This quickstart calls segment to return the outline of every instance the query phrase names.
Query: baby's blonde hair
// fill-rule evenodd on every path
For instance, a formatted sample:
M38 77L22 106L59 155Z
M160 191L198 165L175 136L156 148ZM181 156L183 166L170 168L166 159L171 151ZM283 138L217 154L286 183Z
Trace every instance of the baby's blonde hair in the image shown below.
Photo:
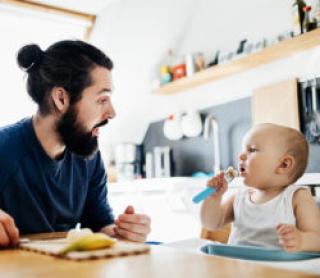
M295 164L290 175L292 184L294 182L301 177L304 173L306 169L308 162L309 152L309 148L308 143L306 139L302 133L292 128L288 128L288 135L286 139L286 142L288 146L286 153L294 157L296 163Z
M278 139L284 138L284 143L287 148L284 154L287 155L291 155L295 161L294 166L292 170L289 174L290 182L293 183L297 181L304 173L306 169L308 161L309 153L309 146L307 141L303 134L296 129L280 125L274 124L267 123L263 124L259 124L258 127L268 127L275 128L279 131L281 138Z

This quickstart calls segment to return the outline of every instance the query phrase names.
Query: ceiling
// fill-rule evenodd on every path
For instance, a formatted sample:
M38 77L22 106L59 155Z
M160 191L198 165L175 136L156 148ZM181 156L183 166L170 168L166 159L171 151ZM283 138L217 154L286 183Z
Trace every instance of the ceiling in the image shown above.
M44 4L53 6L72 10L90 14L97 14L100 12L110 4L117 1L121 1L119 0L67 0L69 1L63 0L29 0L29 2L41 3Z

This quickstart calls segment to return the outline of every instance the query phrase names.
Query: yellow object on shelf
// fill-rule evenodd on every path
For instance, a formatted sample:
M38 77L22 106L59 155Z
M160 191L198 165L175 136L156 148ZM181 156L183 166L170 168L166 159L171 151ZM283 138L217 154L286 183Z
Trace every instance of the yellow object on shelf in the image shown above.
M160 68L160 72L161 74L165 74L170 73L170 67L167 65L162 65Z

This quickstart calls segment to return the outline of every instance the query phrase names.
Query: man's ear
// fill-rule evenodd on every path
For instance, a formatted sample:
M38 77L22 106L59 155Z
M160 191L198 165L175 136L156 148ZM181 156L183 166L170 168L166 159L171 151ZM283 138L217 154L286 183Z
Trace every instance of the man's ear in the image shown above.
M296 162L293 156L289 155L286 155L281 158L278 168L277 166L277 173L280 174L289 174L294 167L294 166Z
M64 113L68 108L69 106L69 98L68 94L64 88L62 87L54 87L51 91L51 96L54 108L55 111Z

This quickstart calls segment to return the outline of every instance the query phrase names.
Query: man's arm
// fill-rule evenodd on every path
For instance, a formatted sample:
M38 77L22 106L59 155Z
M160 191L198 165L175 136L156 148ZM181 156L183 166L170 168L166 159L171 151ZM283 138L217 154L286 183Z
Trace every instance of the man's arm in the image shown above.
M123 214L120 214L114 222L112 211L107 199L107 182L105 170L99 151L97 154L97 161L94 173L90 181L90 186L86 202L85 210L81 221L84 225L96 230L102 231L111 236L117 236L128 240L140 242L145 241L147 235L150 231L150 220L149 216L142 214L138 214L134 212L134 208L131 206L127 207Z
M101 230L103 227L108 226L114 223L114 218L113 213L108 201L107 178L106 173L100 152L98 151L96 155L94 168L90 170L92 171L91 176L89 180L89 185L88 192L86 197L86 201L81 219L82 226L91 228L92 230L97 231Z

